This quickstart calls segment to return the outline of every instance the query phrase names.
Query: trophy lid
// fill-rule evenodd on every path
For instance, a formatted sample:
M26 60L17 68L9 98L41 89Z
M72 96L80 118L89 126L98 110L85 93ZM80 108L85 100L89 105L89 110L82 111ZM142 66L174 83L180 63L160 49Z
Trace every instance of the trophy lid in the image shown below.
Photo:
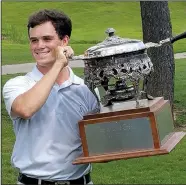
M96 45L89 48L85 51L84 59L94 58L98 58L103 57L126 53L133 52L146 49L146 48L145 44L141 41L139 40L126 38L122 38L118 36L115 35L115 29L111 28L109 28L104 32L109 35L108 36L103 42L99 43Z

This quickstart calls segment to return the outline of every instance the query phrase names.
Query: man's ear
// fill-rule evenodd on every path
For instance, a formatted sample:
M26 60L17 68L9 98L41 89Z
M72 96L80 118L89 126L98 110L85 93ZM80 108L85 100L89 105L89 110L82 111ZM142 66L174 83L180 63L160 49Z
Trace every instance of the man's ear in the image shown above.
M68 37L70 36L65 35L63 39L62 40L62 46L67 46L70 38Z

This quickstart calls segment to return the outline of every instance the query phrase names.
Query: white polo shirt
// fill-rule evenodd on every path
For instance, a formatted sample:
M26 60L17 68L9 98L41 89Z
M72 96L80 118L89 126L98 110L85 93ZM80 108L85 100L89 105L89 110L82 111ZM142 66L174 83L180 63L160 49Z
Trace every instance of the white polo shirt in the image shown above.
M17 96L25 92L35 85L44 75L35 66L32 72L29 73L24 76L20 76L9 80L5 85L3 89L3 94L5 102L6 108L13 122L14 131L16 136L16 139L12 154L11 161L14 167L18 168L20 172L30 177L43 179L44 180L70 180L79 178L90 171L91 167L91 164L77 165L73 165L72 162L78 157L82 155L82 145L79 133L78 121L79 121L88 113L99 109L96 98L84 83L82 79L76 76L69 67L70 74L70 78L61 85L56 84L54 85L46 102L38 112L34 114L31 118L26 120L18 117L11 117L11 107L13 102Z

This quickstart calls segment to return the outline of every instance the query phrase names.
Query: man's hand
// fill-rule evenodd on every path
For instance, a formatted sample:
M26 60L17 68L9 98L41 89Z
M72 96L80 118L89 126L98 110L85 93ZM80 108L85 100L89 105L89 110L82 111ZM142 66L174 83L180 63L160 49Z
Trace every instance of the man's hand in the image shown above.
M56 63L58 63L62 64L63 68L64 67L68 65L68 59L69 59L70 57L71 59L74 54L74 52L70 46L66 46L64 47L58 46L55 50L56 59Z

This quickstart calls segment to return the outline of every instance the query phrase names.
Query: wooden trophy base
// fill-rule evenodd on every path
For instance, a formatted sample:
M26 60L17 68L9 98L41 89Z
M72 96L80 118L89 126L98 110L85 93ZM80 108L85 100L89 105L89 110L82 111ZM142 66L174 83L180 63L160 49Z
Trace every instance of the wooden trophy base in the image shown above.
M136 102L132 101L119 103L115 103L114 105L107 107L102 107L100 114L94 114L85 116L79 123L80 132L80 136L82 141L83 151L83 156L78 157L73 163L74 164L94 163L111 161L115 160L141 157L157 155L168 154L185 135L185 132L175 132L174 129L173 119L170 106L169 101L165 100L161 97L159 97L152 100L140 100L141 107L136 108Z

